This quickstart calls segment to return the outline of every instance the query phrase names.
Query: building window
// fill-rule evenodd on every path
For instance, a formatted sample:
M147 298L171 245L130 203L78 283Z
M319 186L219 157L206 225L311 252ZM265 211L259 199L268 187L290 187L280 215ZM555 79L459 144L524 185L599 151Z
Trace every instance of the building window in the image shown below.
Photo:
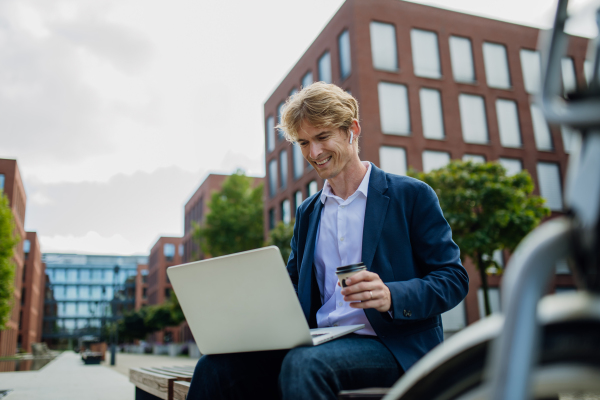
M471 41L466 38L451 36L449 40L451 62L453 77L456 82L473 83L475 80L475 75L473 61Z
M584 73L586 80L587 84L589 85L593 77L593 62L589 60L585 59L587 60L584 60ZM1 175L0 177L0 181L2 179Z
M485 157L482 155L468 154L464 154L462 158L462 161L466 162L470 161L470 162L478 164L479 163L485 163L486 161Z
M570 127L565 125L561 125L561 135L563 142L563 144L564 152L568 154L572 151L574 143L574 137L577 133L574 129Z
M524 49L520 49L520 58L523 75L525 89L528 94L536 94L539 92L541 83L541 64L540 55L538 51Z
M90 270L88 269L82 269L79 271L80 281L81 282L89 282L90 280Z
M79 298L82 299L89 299L90 297L90 290L89 286L85 285L87 286L79 286Z
M445 152L425 150L422 155L423 167L423 171L426 173L445 167L450 161L450 157L449 153Z
M517 159L505 158L500 158L499 163L505 168L507 177L508 176L512 176L522 171L522 164L521 160Z
M283 190L287 187L288 165L287 151L283 149L280 153L279 157L280 171L280 186Z
M319 80L328 83L333 83L332 78L331 59L330 52L326 52L318 59L318 66Z
M488 137L487 122L484 100L482 96L463 94L459 94L459 107L463 138L466 143L487 144L489 141Z
M292 147L293 149L293 170L295 179L299 179L303 175L305 163L305 160L302 153L301 148L297 143L293 143Z
M568 93L573 92L577 89L577 84L574 64L572 58L568 57L562 57L561 62L562 79L564 94Z
M266 130L267 130L266 135L267 133L267 151L272 151L275 147L275 138L274 117L270 115L267 119Z
M302 79L302 88L305 88L309 86L313 83L313 75L311 71L310 71L306 73Z
M442 75L441 72L437 34L433 32L416 29L411 29L411 42L413 62L414 72L416 76L439 79Z
M496 99L496 109L501 145L504 147L509 147L518 148L522 147L520 128L516 101L503 99Z
M183 257L184 253L184 246L183 244L179 244L178 248L179 256L182 257Z
M55 269L54 276L56 282L65 282L66 280L66 274L64 269Z
M274 159L269 162L269 193L270 197L276 196L275 195L277 191L277 161L278 160Z
M283 102L281 102L278 107L277 110L278 120L278 124L281 124L282 122L282 116L283 110L285 103ZM284 139L285 135L283 130L279 128L278 133L278 140L280 141Z
M297 88L294 87L294 89L293 87L289 94L290 98L292 96L298 92Z
M395 27L391 24L376 22L370 22L370 28L371 50L373 63L373 67L376 69L390 71L398 71L398 62Z
M487 83L489 87L507 89L511 87L510 75L509 73L506 49L504 45L492 43L484 42L483 49L484 63Z
M307 184L307 189L308 197L309 197L317 193L318 191L318 189L317 182L313 180L314 181L309 182L308 186Z
M407 168L406 151L405 149L401 147L381 146L379 149L379 160L380 168L386 172L397 175L406 175Z
M491 313L498 313L501 311L500 292L499 288L488 288L488 297L490 305L490 309ZM486 317L484 297L483 296L483 291L480 287L477 293L479 310L480 320Z
M78 279L78 274L76 269L68 269L66 272L66 281L70 283L77 283Z
M537 164L538 186L539 184L540 195L546 199L546 205L553 211L563 211L562 193L562 189L559 168L558 164L545 162L538 162Z
M163 251L166 261L173 261L175 254L175 245L170 243L165 243L163 247Z
M388 134L408 136L410 132L410 121L408 103L407 88L405 85L383 82L378 83L378 93L380 114L381 128L383 133Z
M275 226L275 210L276 209L272 208L270 209L269 210L269 230L272 230Z
M440 90L422 88L419 92L420 96L421 118L422 116L423 134L426 139L444 139L445 135Z
M281 206L281 212L282 220L284 224L289 224L291 221L291 217L290 200L286 199L282 201Z
M535 141L537 149L543 151L553 151L553 145L550 131L549 127L541 110L537 105L531 104L530 108L533 127Z
M344 30L340 35L338 39L339 52L340 62L340 75L343 81L350 75L351 71L351 52L350 45L349 34L348 30Z
M5 176L4 174L0 174L0 191L3 191L5 183Z
M295 202L295 206L296 210L302 203L303 201L303 195L301 190L297 190L294 195Z
M78 295L77 294L77 286L71 285L73 286L67 286L66 289L66 299L70 300L77 299Z

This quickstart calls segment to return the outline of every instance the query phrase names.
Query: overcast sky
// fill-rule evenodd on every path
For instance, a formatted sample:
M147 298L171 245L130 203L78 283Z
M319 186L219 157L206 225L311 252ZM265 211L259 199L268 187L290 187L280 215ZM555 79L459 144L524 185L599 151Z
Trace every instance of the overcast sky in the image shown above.
M183 232L183 206L208 172L231 172L241 167L250 175L264 176L263 103L339 8L343 0L199 0L193 1L115 0L1 0L0 5L0 158L17 158L27 192L26 229L39 232L43 251L118 254L146 254L159 236L181 236ZM549 0L436 0L423 3L522 24L546 27L555 9Z

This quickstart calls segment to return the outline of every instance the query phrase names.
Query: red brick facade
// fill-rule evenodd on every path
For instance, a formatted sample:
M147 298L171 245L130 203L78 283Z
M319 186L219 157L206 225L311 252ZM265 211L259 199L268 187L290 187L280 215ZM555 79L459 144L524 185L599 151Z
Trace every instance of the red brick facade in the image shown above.
M305 169L301 177L294 180L292 146L284 140L276 140L275 148L269 152L268 145L267 119L272 116L277 120L278 107L294 89L300 89L303 76L312 71L314 81L322 80L318 75L318 59L328 50L331 55L332 81L352 94L359 101L362 132L360 140L361 158L380 166L380 147L385 146L405 149L407 166L419 170L423 170L422 155L425 150L449 152L451 159L460 159L466 154L485 156L485 161L494 161L502 157L520 160L524 169L530 173L536 186L534 194L539 194L536 165L540 160L558 164L561 178L564 182L568 159L559 127L550 126L553 148L550 152L536 149L530 105L532 98L525 90L520 57L520 49L533 50L537 48L539 30L533 28L398 0L347 0L264 104L266 170L265 185L265 239L268 235L270 213L274 213L276 222L282 219L281 205L284 200L289 200L294 215L294 193L299 190L307 199L307 184L314 180L321 190L323 182L312 168ZM410 133L406 135L383 134L377 85L382 82L406 85L410 120ZM437 34L441 75L439 79L419 77L414 74L411 35L412 28ZM458 98L460 94L471 94L483 97L487 124L488 142L484 144L466 143L463 138ZM370 31L370 22L381 22L394 25L398 59L398 70L393 72L375 69L373 65ZM440 91L445 135L443 139L426 139L423 132L419 91L422 87ZM506 49L511 86L507 89L498 89L487 85L482 46L484 42L502 44ZM498 119L495 105L497 99L513 100L517 106L522 144L519 148L503 147L500 142ZM473 83L459 83L453 78L449 42L450 36L470 39L475 76ZM467 322L471 323L479 318L477 291L480 285L478 274L471 263L466 262L471 281L471 289L465 303ZM578 84L585 84L583 65L588 39L571 37L568 54L573 60ZM277 192L271 197L269 192L270 162L279 159L282 150L287 150L287 188L281 189L281 177L277 177ZM345 79L341 79L338 37L346 30L350 33L351 73ZM559 276L556 281L557 287L571 287L573 283L570 276ZM492 276L490 285L498 287L500 278Z
M27 232L27 239L29 242L29 251L24 255L25 259L25 265L22 276L22 306L18 344L21 349L27 352L31 352L31 344L40 342L42 335L42 327L44 296L45 280L45 264L42 263L40 245L36 232Z
M14 251L13 262L16 268L15 272L14 291L14 301L12 310L7 324L4 330L0 331L0 357L9 356L16 354L19 329L19 320L21 313L22 276L24 263L23 244L26 234L24 228L24 224L26 205L26 197L24 188L16 160L0 159L0 174L4 175L4 187L3 192L8 198L10 206L13 212L16 230L16 234L21 238Z

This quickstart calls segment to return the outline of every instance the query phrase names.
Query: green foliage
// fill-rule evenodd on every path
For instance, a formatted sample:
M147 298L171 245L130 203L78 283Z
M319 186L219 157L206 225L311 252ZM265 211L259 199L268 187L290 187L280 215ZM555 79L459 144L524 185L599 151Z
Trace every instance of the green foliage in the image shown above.
M489 304L487 293L487 278L486 273L495 267L500 271L500 266L492 259L493 251L506 249L512 252L521 240L540 223L541 219L549 215L551 210L544 206L545 199L531 194L534 188L532 180L528 172L524 170L514 176L507 176L504 168L499 163L478 163L453 161L445 167L428 173L409 171L409 175L426 182L435 190L445 217L453 230L453 238L461 250L461 259L467 256L472 259L481 274L487 313L489 316Z
M291 252L291 247L290 245L293 235L294 219L288 224L286 224L281 220L269 234L267 245L273 245L277 246L280 250L282 255L283 260L287 263L289 256Z
M132 341L135 339L144 339L149 334L163 329L169 326L177 326L186 320L174 292L171 292L170 297L166 302L160 305L148 306L143 307L139 310L126 313L118 323L119 335L124 341Z
M20 239L15 232L15 225L7 197L0 191L0 330L4 329L9 318L14 297L14 282L15 266L12 259L15 246L19 243Z
M147 313L147 307L144 307L137 311L132 311L124 314L123 318L118 322L119 338L124 341L132 341L136 339L143 340L149 332L147 326L146 328L145 320Z
M263 246L263 188L262 184L255 188L251 187L254 178L245 176L243 172L239 170L224 181L221 191L213 193L209 205L210 211L207 215L204 226L200 227L196 226L193 236L200 245L205 254L214 257L254 249Z

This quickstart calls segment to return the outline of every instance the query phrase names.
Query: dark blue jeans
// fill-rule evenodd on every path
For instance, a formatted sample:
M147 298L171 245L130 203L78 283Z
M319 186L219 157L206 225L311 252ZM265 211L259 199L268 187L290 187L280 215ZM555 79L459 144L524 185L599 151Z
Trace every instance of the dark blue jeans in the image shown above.
M402 371L391 352L375 337L353 334L315 347L301 347L290 350L270 351L202 356L197 364L188 395L187 400L246 399L260 398L265 399L336 399L338 391L374 387L390 387L399 379Z

